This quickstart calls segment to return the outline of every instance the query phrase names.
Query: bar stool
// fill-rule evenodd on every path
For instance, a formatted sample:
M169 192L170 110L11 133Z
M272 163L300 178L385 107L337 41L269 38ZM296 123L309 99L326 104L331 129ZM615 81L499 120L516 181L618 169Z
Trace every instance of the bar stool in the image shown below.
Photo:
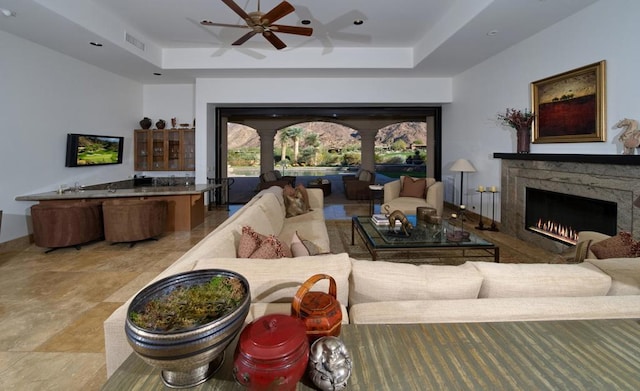
M114 243L120 243L124 242L129 243L131 248L137 242L149 239L153 239L157 240L157 236L164 233L166 224L168 204L166 200L131 200L122 199L118 200L110 200L103 202L104 228L105 240Z
M74 246L78 251L81 244L101 239L104 235L101 202L65 202L63 203L51 203L32 205L31 210L34 241L38 247L48 247L47 253L59 248Z

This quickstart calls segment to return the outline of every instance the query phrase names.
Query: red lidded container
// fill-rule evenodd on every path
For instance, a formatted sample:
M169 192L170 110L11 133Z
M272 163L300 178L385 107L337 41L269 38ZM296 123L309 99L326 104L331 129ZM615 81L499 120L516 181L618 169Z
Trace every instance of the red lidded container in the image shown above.
M303 376L307 367L309 355L309 345L307 337L305 324L299 319L291 316L279 314L261 316L252 322L241 332L234 356L234 365L233 372L235 380L252 391L270 390L279 391L295 390L297 383Z

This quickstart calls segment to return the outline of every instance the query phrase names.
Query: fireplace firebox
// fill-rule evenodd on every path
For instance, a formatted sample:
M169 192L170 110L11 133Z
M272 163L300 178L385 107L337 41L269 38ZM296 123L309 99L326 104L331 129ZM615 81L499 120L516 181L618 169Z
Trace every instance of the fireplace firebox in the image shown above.
M525 203L525 229L560 242L571 245L576 244L578 232L583 231L595 231L614 236L617 232L617 204L613 202L527 187Z

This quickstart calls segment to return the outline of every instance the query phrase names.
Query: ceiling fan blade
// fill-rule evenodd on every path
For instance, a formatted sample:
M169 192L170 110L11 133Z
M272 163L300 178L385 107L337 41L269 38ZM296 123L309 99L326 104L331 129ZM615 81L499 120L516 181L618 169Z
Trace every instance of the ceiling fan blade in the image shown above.
M232 0L222 0L223 4L224 3L235 12L244 20L249 20L251 19L249 15L239 6Z
M247 41L252 37L258 33L254 30L252 30L244 35L240 38L231 44L236 46L238 45L241 45Z
M294 12L295 8L291 4L286 1L283 1L275 7L270 11L263 15L260 22L264 25L268 25L285 16L293 12Z
M286 44L270 31L266 31L261 34L277 49L280 50L286 47Z
M239 28L251 28L251 27L247 25L243 25L229 24L212 22L207 20L204 20L200 22L201 25L208 26L230 27Z
M281 25L271 25L270 28L271 30L276 31L282 33L294 34L298 35L311 36L313 31L313 28L295 26Z

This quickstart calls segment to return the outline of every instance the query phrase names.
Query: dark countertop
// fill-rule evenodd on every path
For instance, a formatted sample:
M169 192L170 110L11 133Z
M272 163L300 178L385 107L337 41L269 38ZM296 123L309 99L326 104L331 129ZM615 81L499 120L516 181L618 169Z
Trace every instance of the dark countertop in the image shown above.
M144 196L161 196L192 195L201 194L221 186L219 185L202 184L191 186L155 186L157 187L148 186L128 188L120 188L110 191L106 189L94 190L85 190L79 191L67 190L61 194L54 190L49 192L18 196L14 200L21 201L36 201L59 200L105 198L137 197Z

